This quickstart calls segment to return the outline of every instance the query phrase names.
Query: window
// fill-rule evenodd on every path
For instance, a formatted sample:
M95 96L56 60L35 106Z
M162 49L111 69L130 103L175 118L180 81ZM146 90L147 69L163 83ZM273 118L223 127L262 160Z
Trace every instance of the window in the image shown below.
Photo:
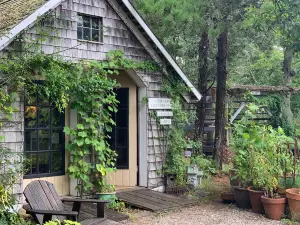
M64 156L65 150L65 136L63 132L65 118L64 113L60 113L54 106L50 104L49 99L44 95L36 93L25 97L25 136L24 145L26 157L29 161L26 173L24 177L25 178L43 177L47 176L64 175L65 160Z
M116 124L113 128L113 130L111 134L111 139L108 141L111 147L111 149L115 150L118 155L116 163L116 168L119 169L128 169L129 167L129 89L127 88L121 88L116 90L117 97L116 95L116 97L119 102L118 108L118 112L114 114L112 119L114 120Z
M85 15L80 15L79 13L78 17L77 26L77 38L80 40L85 40L89 41L102 42L102 18L98 17L94 17Z

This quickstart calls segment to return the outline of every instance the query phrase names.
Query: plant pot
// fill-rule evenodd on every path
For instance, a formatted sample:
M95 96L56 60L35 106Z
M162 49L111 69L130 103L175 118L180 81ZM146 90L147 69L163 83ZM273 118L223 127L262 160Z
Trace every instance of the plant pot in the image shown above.
M235 201L234 194L233 192L222 192L221 195L221 199L222 199L224 203L231 203Z
M243 209L247 209L251 208L251 204L248 190L247 189L236 186L233 187L234 191L234 196L236 203L238 207Z
M280 220L284 212L286 200L286 198L268 198L264 196L261 196L261 200L263 204L266 216L271 219L276 220Z
M239 186L240 184L240 180L237 176L238 170L236 169L230 169L229 172L230 182L231 186Z
M109 193L97 193L95 194L95 198L102 200L114 200L115 198L116 192L113 192Z
M286 190L286 196L288 200L288 203L292 217L292 218L297 220L300 219L300 188L291 188Z
M264 191L257 191L252 189L252 187L249 187L248 190L252 208L252 212L257 213L263 213L263 205L261 201L261 196L265 195L264 194Z

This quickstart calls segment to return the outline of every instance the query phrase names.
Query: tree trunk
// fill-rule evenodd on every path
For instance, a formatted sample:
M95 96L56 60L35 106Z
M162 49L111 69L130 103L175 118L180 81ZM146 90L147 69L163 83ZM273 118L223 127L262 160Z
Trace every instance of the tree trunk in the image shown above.
M199 42L198 55L198 89L202 96L201 100L197 103L196 108L197 106L196 112L197 118L195 122L195 135L194 137L195 141L200 141L203 145L203 139L206 114L206 100L208 84L208 76L209 78L208 70L208 66L209 44L209 38L207 30L204 30L201 36L201 38Z
M294 130L293 121L293 114L291 110L291 94L289 93L283 96L282 122L282 125L288 135L293 135ZM293 53L292 49L288 48L286 48L284 52L283 70L284 72L285 82L284 84L289 87L292 83L292 67Z
M227 71L227 67L228 45L228 35L226 31L220 34L217 41L218 43L218 51L216 61L217 59L217 77L216 106L215 130L215 137L214 150L213 154L220 169L222 169L222 158L223 152L226 146L226 132L225 127L227 122L226 107L226 91Z

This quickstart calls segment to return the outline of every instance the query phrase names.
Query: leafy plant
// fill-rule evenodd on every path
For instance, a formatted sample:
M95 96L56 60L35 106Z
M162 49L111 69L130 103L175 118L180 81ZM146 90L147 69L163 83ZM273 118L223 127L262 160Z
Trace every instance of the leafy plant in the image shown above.
M163 169L165 173L176 174L176 179L177 185L184 185L186 182L186 168L189 164L189 162L184 156L184 151L190 146L200 146L195 144L194 144L189 140L185 138L184 126L195 119L185 111L184 111L183 107L181 94L185 92L186 88L182 85L178 83L165 82L163 88L164 91L171 97L172 101L173 120L172 126L169 127L167 131L167 143L166 162ZM159 124L159 122L156 123Z
M108 208L114 210L118 211L122 211L125 207L125 203L121 201L114 195L113 195L110 200L110 203L108 204Z
M56 221L49 221L44 224L45 225L80 225L80 223L78 222L68 220L64 220L62 223L58 220L54 220Z
M234 161L235 165L238 170L238 174L244 186L253 185L253 188L257 190L265 190L267 196L273 197L274 193L278 186L278 176L291 172L292 168L292 155L287 148L287 143L292 140L286 136L282 128L275 129L268 125L260 124L256 124L254 120L252 120L255 113L258 108L255 104L250 104L244 117L234 125L234 137L233 146L235 150L235 154Z
M115 188L114 185L110 185L106 184L107 185L102 185L99 190L99 192L104 193L110 193L115 192Z

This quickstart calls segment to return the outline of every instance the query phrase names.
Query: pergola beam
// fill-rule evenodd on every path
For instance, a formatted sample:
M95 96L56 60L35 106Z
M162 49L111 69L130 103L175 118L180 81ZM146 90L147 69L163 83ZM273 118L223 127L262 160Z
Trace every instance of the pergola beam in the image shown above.
M244 93L247 91L253 92L270 93L279 93L283 94L300 93L300 87L282 86L276 86L258 85L233 85L232 87L228 88L228 93L231 94L239 94Z

